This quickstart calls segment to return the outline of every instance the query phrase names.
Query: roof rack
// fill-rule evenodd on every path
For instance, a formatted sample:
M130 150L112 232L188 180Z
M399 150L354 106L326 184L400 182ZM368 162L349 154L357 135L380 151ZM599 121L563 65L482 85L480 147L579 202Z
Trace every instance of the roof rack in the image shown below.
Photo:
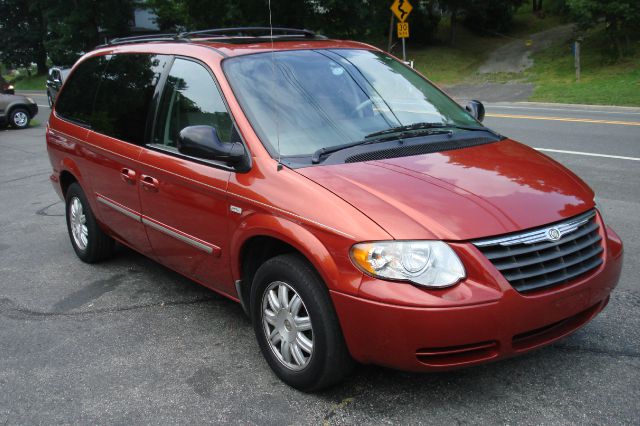
M186 32L170 34L151 34L116 38L105 44L97 46L97 48L136 43L165 42L188 42L193 39L204 40L214 40L224 42L246 42L281 39L282 40L301 39L299 38L321 40L327 38L310 30L278 27L235 27L233 28L218 28Z
M175 34L152 34L133 36L121 37L115 38L111 40L107 43L97 46L97 48L118 45L137 43L160 42L164 41L177 42L183 42L188 40L180 38L179 35L174 33Z
M314 38L318 37L315 32L305 29L299 29L279 27L236 27L232 28L224 28L210 29L181 33L180 37L219 37L223 38L250 37L256 38L261 37L269 37L270 39L272 33L275 39L276 36L302 36L305 38ZM261 35L255 33L262 33Z

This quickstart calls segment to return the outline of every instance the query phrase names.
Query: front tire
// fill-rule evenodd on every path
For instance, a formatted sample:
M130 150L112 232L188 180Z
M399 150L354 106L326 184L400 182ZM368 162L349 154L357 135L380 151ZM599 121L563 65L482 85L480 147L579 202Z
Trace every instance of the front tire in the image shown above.
M348 353L337 317L326 286L311 265L298 254L283 254L267 260L256 272L251 290L251 308L254 331L263 354L272 369L279 378L290 386L306 392L318 390L335 384L343 379L352 369L353 361Z
M113 239L102 231L95 219L95 218L85 195L79 184L74 182L69 187L66 194L66 218L68 231L72 246L77 255L83 262L90 263L94 263L108 258L112 256L114 249L115 243Z
M29 113L26 109L20 108L15 108L11 113L9 118L12 126L17 129L23 129L28 127L31 120Z

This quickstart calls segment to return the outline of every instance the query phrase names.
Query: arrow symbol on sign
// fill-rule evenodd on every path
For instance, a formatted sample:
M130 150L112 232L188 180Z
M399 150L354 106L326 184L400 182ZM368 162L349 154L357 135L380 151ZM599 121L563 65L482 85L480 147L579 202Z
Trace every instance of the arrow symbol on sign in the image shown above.
M400 0L400 4L398 8L401 12L401 21L404 21L405 18L411 10L412 9L404 10L405 4L409 3L405 0Z

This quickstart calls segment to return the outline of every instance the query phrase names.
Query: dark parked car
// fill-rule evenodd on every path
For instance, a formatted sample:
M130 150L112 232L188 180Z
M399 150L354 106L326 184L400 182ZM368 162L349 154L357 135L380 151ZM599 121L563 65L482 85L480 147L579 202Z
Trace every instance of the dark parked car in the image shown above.
M47 95L49 106L52 106L56 99L59 91L71 68L52 67L49 71L46 83L47 91Z
M0 78L0 94L8 94L12 95L15 93L14 88L14 86L6 81L1 75Z
M0 125L11 125L12 127L20 129L28 127L31 119L37 115L38 107L36 103L33 99L24 96L0 94Z

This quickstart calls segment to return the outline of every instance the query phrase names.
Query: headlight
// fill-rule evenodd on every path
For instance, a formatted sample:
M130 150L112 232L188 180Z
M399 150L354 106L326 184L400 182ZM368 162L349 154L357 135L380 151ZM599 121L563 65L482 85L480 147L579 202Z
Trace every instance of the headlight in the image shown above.
M9 85L8 88L8 90L13 90L14 88L14 86L13 85Z
M29 97L26 97L26 98L30 103L34 104L37 102L33 101L35 100Z
M465 277L465 270L460 260L450 246L441 241L385 241L381 242L371 242L355 244L350 251L351 258L356 266L364 272L375 277L385 279L407 281L427 287L440 288L451 286Z

